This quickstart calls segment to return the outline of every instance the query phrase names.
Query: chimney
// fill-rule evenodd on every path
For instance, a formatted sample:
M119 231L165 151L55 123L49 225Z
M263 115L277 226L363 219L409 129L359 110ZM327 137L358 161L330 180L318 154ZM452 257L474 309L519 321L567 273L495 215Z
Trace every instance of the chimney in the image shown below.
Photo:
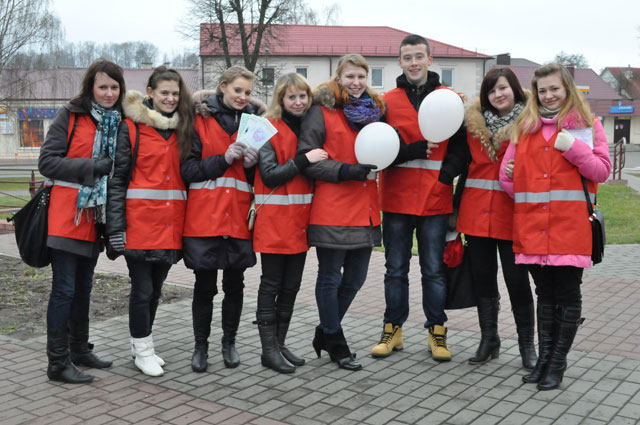
M508 66L511 64L510 57L510 53L506 53L504 54L500 54L496 56L496 65L504 65Z
M141 65L142 68L145 69L152 69L153 67L153 63L151 62L142 62Z

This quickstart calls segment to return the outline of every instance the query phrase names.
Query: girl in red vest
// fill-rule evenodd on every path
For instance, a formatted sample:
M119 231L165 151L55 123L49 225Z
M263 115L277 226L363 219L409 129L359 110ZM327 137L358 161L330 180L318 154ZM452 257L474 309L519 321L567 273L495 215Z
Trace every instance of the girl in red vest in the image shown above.
M595 199L598 182L606 182L611 170L607 141L601 122L591 115L589 105L577 88L572 76L564 66L557 64L548 64L537 69L532 79L532 94L523 112L516 122L510 145L503 159L500 174L500 182L505 191L514 196L513 244L517 264L527 264L536 286L539 354L535 367L531 373L523 377L524 382L537 384L539 390L559 388L566 367L566 358L581 322L582 303L580 286L584 268L591 266L591 229L582 179L585 178L592 203Z
M180 168L185 183L189 185L183 244L184 261L187 267L193 269L196 276L192 306L195 347L192 359L192 370L203 373L207 369L208 347L212 316L213 298L217 292L217 277L219 268L223 271L222 288L225 294L222 304L222 353L225 367L236 368L240 361L235 345L235 339L242 311L244 282L243 270L256 264L250 231L246 222L251 202L251 189L258 157L257 150L235 141L242 114L263 114L265 107L251 100L254 74L243 67L235 66L227 69L220 77L216 93L196 93L196 111L195 134L190 155Z
M366 279L372 247L381 243L380 214L376 181L370 172L375 166L358 163L354 151L355 140L359 130L367 124L378 121L385 111L383 100L367 86L369 66L360 54L349 54L340 58L334 78L318 87L314 93L314 105L309 111L302 124L298 152L303 154L321 147L328 153L329 159L313 164L305 170L305 174L316 179L308 235L309 245L315 246L319 264L316 286L316 298L320 319L313 343L318 357L323 349L329 352L332 361L338 363L339 367L350 370L359 370L363 367L357 362L349 349L342 329L341 322L348 308Z
M131 337L131 351L137 367L146 375L159 376L163 374L164 361L155 354L152 329L161 293L162 286L172 265L181 259L183 225L186 208L186 190L180 174L180 164L189 154L194 132L194 112L190 93L179 73L162 65L154 70L147 81L147 97L136 91L129 91L124 99L123 108L126 119L121 126L117 150L114 175L109 184L107 211L108 254L112 257L124 253L131 280L131 293L129 303L129 326Z
M89 308L94 270L102 247L95 227L104 226L108 179L111 175L116 146L118 128L121 120L121 105L125 87L122 69L112 62L102 59L93 63L88 69L83 79L81 92L58 112L50 127L40 153L38 164L40 173L53 181L49 209L47 246L51 248L52 286L47 313L47 354L49 361L47 372L49 379L71 383L90 383L95 377L79 370L75 365L103 368L111 366L112 362L101 360L92 351L93 345L88 343L89 327Z
M478 315L481 332L481 340L474 356L468 362L472 364L481 364L498 357L500 346L498 331L499 292L497 278L498 267L496 251L498 251L516 325L519 346L523 367L533 370L536 360L534 341L534 311L527 267L516 263L512 245L513 199L500 188L499 173L501 161L507 149L515 121L523 109L526 101L525 94L516 76L510 68L500 67L489 71L483 80L479 97L466 109L465 120L467 132L466 155L457 155L456 161L448 161L448 165L443 165L440 177L449 176L449 182L461 171L465 176L457 221L457 230L466 235L475 291L478 297ZM460 169L452 173L449 167L455 164Z
M293 373L296 366L302 366L306 361L286 347L285 341L297 293L300 287L308 247L307 234L313 189L312 182L300 173L310 165L327 158L327 153L321 149L315 149L303 154L296 155L297 143L301 121L311 105L312 93L306 79L297 73L288 73L279 78L275 86L272 102L266 115L279 132L261 147L259 158L259 172L256 176L255 185L256 204L258 209L253 238L255 252L261 252L262 273L258 294L256 319L258 324L262 348L261 361L263 365L281 373Z

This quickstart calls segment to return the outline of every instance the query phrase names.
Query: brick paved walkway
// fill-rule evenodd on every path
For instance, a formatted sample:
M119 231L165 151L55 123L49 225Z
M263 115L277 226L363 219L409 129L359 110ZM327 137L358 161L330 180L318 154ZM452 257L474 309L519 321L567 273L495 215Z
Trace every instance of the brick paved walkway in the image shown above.
M365 369L352 373L340 370L324 356L317 360L310 345L317 316L313 291L316 266L315 253L310 251L287 344L308 359L293 375L281 375L260 366L260 342L254 320L259 265L246 272L246 299L237 345L243 363L236 370L224 369L219 351L219 317L220 299L216 297L208 373L196 374L189 369L193 343L189 300L159 307L154 334L158 351L167 363L164 377L148 378L137 371L129 355L127 316L92 324L92 339L101 354L115 361L109 370L91 370L98 378L93 384L77 386L50 382L46 377L45 337L20 342L0 336L0 423L72 423L279 424L440 424L496 424L636 424L640 415L640 245L608 245L604 263L585 273L583 289L585 324L579 330L561 390L538 392L534 386L522 384L517 343L506 289L501 281L502 309L500 315L501 357L480 367L466 364L480 340L475 309L449 311L449 345L455 357L448 363L435 363L427 353L417 260L412 263L411 314L403 329L406 350L380 360L367 355L379 336L384 305L382 282L384 263L383 253L373 253L367 281L345 320L345 334ZM192 286L193 274L180 264L173 268L167 281L177 284ZM111 262L101 257L97 270L120 273L127 271L124 261ZM0 254L16 255L12 235L0 235Z

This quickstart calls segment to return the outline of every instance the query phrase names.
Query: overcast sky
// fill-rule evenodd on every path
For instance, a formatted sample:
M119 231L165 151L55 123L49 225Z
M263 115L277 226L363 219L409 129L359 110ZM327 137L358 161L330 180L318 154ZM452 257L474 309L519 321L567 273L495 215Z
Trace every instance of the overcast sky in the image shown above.
M511 53L511 57L522 57L541 63L548 62L560 51L583 54L596 73L606 66L640 66L640 2L636 0L544 0L532 1L510 0L349 0L337 2L341 5L340 25L364 25L387 26L414 33L449 44L485 54ZM100 42L149 41L171 55L196 44L183 39L175 30L178 20L184 12L185 0L117 0L101 1L53 0L53 8L65 27L67 40L73 42L90 40ZM318 9L332 1L308 0L309 4Z

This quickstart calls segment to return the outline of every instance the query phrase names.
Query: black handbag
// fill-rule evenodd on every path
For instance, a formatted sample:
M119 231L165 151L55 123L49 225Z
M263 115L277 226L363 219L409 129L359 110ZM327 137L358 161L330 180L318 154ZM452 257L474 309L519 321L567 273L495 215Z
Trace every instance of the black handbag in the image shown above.
M46 186L43 184L32 199L23 207L11 217L6 220L14 222L15 236L21 259L30 266L35 267L44 267L50 265L50 252L47 246L48 228L48 212L50 195L52 186Z
M449 310L469 308L477 306L477 299L474 287L469 253L465 243L462 262L458 265L454 267L448 267L445 262L444 266L446 269L446 289L447 291L445 305L445 309Z
M594 265L602 262L604 255L604 250L606 242L605 223L603 214L600 209L594 210L591 202L585 177L581 177L585 194L589 214L589 218L592 228L592 251L591 258Z

